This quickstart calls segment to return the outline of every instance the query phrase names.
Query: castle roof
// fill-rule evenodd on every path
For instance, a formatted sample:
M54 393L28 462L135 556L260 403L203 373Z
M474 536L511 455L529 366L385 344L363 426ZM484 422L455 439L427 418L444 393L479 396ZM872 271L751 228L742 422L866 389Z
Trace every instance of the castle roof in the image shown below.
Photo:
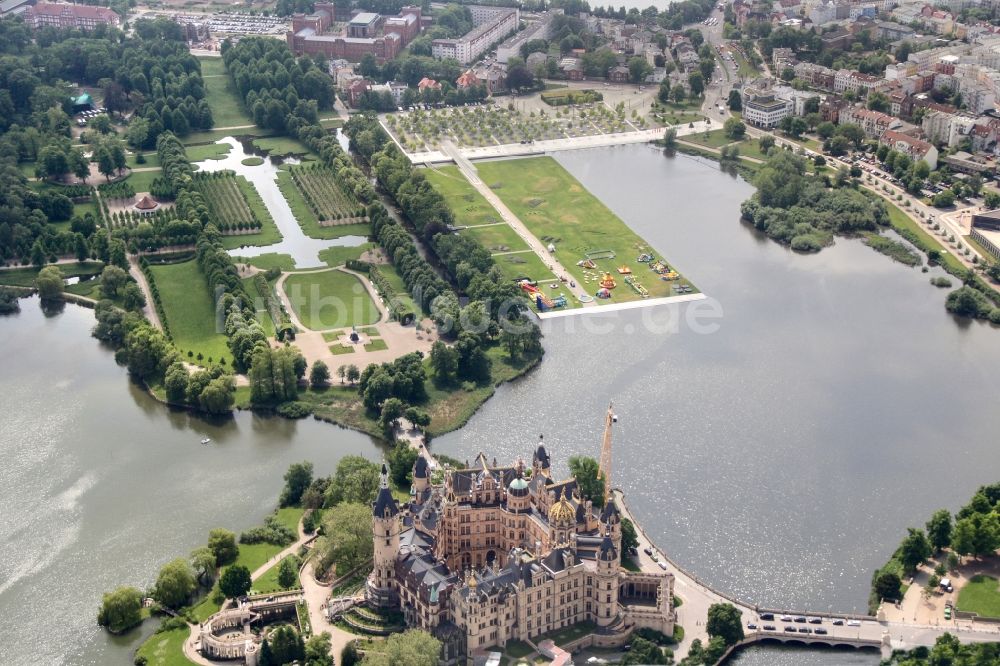
M551 507L548 514L549 522L555 524L572 524L576 522L577 512L563 494L561 487L556 494L557 500Z
M605 504L600 517L601 522L607 523L610 522L616 522L620 520L620 514L614 501L610 501Z
M617 550L610 536L606 535L603 539L600 547L598 556L601 561L612 561L618 558Z
M428 464L426 458L419 454L414 465L413 478L422 478L420 479L428 478Z
M544 446L541 442L542 437L540 435L540 441L533 456L533 462L539 462L542 469L548 469L550 466L550 458Z
M399 515L399 507L388 486L388 470L384 462L381 471L381 479L380 488L373 506L373 513L376 518L390 518Z

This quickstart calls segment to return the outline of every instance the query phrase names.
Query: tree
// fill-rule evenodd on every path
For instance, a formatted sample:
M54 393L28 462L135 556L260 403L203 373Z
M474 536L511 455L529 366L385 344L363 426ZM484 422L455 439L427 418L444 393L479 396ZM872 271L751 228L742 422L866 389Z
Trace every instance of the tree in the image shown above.
M398 425L398 419L404 414L406 406L404 402L398 398L394 397L390 397L383 402L379 422L383 431L388 434L392 433Z
M258 666L276 666L276 664L273 652L270 646L270 642L266 637L262 642L258 662Z
M345 383L345 379L347 374L347 364L337 367L337 374L341 380L341 384Z
M746 125L737 118L731 117L724 122L724 132L727 137L734 140L741 140L745 134L746 130Z
M102 294L108 298L116 298L119 294L119 290L125 286L131 279L127 272L118 266L109 265L104 267L100 276Z
M430 361L435 380L442 384L447 384L454 380L456 374L458 369L458 352L452 347L447 346L444 342L438 340L432 346L430 356Z
M717 603L711 605L708 610L706 628L708 634L713 637L718 636L722 638L728 646L735 644L744 638L741 616L741 612L736 607L729 603Z
M311 387L314 389L324 388L329 384L330 374L328 366L321 360L315 361L310 370L310 375L309 379ZM344 374L337 370L343 382Z
M397 486L404 487L411 482L412 469L418 456L418 451L406 441L400 440L391 450L387 458L392 480Z
M98 613L98 624L114 634L119 634L132 627L136 626L142 622L141 612L142 608L142 593L134 587L120 587L112 592L103 594L102 603Z
M238 555L238 547L236 543L236 535L227 529L217 528L210 531L207 546L215 554L217 566L222 566L231 562L235 561Z
M819 137L824 140L830 139L835 134L836 127L831 121L823 121L816 126L816 132Z
M766 134L761 136L758 140L759 147L761 151L765 154L775 145L775 140L773 136L769 134Z
M940 208L950 207L954 204L955 196L953 191L946 189L934 196L933 201L933 206Z
M636 635L631 642L631 647L624 657L619 663L623 666L634 665L657 664L669 664L666 656L656 643Z
M372 513L369 504L351 503L340 503L324 512L322 523L324 536L319 539L315 548L318 555L317 572L322 574L335 564L339 572L346 572L352 570L370 559L373 554L372 527Z
M219 588L226 597L230 599L236 599L245 596L252 586L251 574L248 568L242 565L235 564L226 568L219 580Z
M840 136L835 136L829 140L829 151L832 156L841 156L847 153L850 147L850 142L846 137Z
M694 71L689 74L688 79L688 83L691 90L692 96L697 97L701 95L704 90L704 79L700 71Z
M326 506L334 506L343 502L350 503L362 503L366 504L374 501L379 486L380 474L378 465L360 456L348 455L340 459L326 492L325 501Z
M637 531L632 521L628 518L621 518L621 547L623 552L630 552L638 548L639 543Z
M311 636L305 643L305 666L334 666L334 660L331 654L331 636L327 631L320 634Z
M915 528L908 528L908 535L901 544L900 549L900 559L903 564L905 571L911 573L931 555L931 546L923 530Z
M931 545L934 549L939 551L949 546L950 542L952 527L952 520L950 512L945 509L940 509L934 513L926 525L927 534Z
M157 578L152 594L153 598L166 607L176 609L186 605L196 589L197 585L193 569L188 561L182 558L176 558L162 567Z
M288 664L294 661L300 662L305 659L305 645L301 636L291 625L283 624L274 629L269 636L271 645L270 645L273 656L274 665Z
M64 285L62 275L58 267L54 266L49 266L42 269L35 278L35 285L42 301L58 301L63 299L63 287Z
M353 364L350 364L347 369L346 374L347 379L352 385L356 383L360 378L360 371L357 365Z
M901 581L899 576L895 572L889 571L881 571L877 573L873 586L875 594L879 599L883 599L895 601L901 597Z
M868 96L867 105L868 109L884 113L888 112L890 108L890 99L883 93L877 92L873 92Z
M629 78L632 83L642 83L648 75L652 72L652 68L644 57L636 56L629 59L627 64L629 71Z
M281 560L278 569L277 583L284 589L291 589L299 584L299 559L294 555L290 555Z
M408 407L404 414L405 418L412 423L415 427L422 428L426 428L431 422L431 416L425 411L415 407Z
M728 106L731 111L737 111L737 112L742 110L742 99L741 95L739 91L735 89L730 91L728 98Z
M993 191L988 191L984 196L984 200L985 206L989 209L993 209L1000 208L1000 193Z
M384 643L384 649L378 652L371 652L367 653L363 662L367 666L436 666L439 662L442 643L423 630L412 629L404 632L391 635Z
M602 507L604 503L605 481L600 474L599 465L594 458L583 456L571 456L568 461L570 472L575 478L582 497L591 500L596 507Z
M189 381L189 373L182 361L176 361L168 367L164 377L164 386L168 402L179 404L185 402Z
M312 482L313 478L313 465L310 461L309 462L295 463L290 465L284 476L285 484L284 488L281 494L279 502L281 507L296 506L300 503L302 495Z
M671 94L673 101L677 104L682 104L686 98L687 95L685 87L679 83L673 87Z
M108 182L110 182L110 176L115 173L115 165L113 155L107 147L102 145L95 151L95 155L98 166L98 171L105 176Z
M214 552L206 546L193 550L190 556L190 560L196 576L201 583L210 586L215 577L216 569L216 558Z

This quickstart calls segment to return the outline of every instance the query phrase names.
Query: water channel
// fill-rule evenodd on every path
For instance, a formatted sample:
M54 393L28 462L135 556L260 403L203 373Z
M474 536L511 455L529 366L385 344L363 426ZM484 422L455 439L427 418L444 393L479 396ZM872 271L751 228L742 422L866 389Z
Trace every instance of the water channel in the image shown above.
M1000 417L990 402L998 393L999 332L981 324L957 322L942 309L945 293L928 285L929 275L901 266L854 241L843 241L815 256L795 255L738 223L738 207L752 189L708 163L681 156L669 159L645 145L570 152L556 158L712 298L708 303L546 321L546 360L535 373L499 391L464 429L435 441L431 448L465 458L483 449L502 459L529 455L542 432L558 467L573 453L598 454L603 408L613 399L620 419L615 437L615 477L649 534L683 564L722 589L762 603L849 611L864 608L870 571L890 554L907 525L921 525L935 508L961 506L978 484L997 480L1000 455L994 445ZM310 420L294 422L245 414L214 424L166 409L133 386L108 352L89 336L93 313L74 306L48 317L29 298L18 315L0 318L0 387L9 415L0 424L0 482L4 488L0 527L0 633L6 664L125 665L142 632L112 641L93 624L101 593L123 583L147 587L160 564L201 544L212 526L246 529L272 508L288 463L310 458L326 474L344 453L381 454L367 437ZM736 659L741 666L875 664L878 658L852 653L752 649ZM722 316L714 320L695 308L720 307Z
M277 158L266 156L262 164L251 166L242 163L247 157L260 157L259 151L248 152L249 141L241 141L234 137L225 137L215 143L231 145L231 150L224 159L210 159L195 164L200 171L211 172L230 170L245 178L252 184L259 194L282 236L282 240L272 245L237 248L230 251L231 256L254 257L263 254L282 253L291 255L298 269L325 267L326 263L319 258L319 251L333 246L358 247L367 241L365 236L348 235L333 239L314 239L304 234L287 201L281 193L277 184L277 175L282 164L297 164L298 160L293 157Z

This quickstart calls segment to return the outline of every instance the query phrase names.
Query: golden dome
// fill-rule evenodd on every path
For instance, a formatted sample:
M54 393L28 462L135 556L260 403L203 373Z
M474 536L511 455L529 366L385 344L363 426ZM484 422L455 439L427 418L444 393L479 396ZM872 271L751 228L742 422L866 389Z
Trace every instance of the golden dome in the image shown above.
M576 523L576 512L571 503L560 493L559 498L551 507L548 514L548 519L551 524L558 524L571 525Z

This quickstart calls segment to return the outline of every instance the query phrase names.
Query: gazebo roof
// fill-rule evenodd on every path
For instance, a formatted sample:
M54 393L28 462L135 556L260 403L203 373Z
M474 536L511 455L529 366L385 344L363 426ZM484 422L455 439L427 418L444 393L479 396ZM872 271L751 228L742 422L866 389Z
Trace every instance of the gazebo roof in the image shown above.
M142 199L135 204L135 208L141 210L152 210L156 208L159 204L155 200L151 199L148 195L144 195Z

